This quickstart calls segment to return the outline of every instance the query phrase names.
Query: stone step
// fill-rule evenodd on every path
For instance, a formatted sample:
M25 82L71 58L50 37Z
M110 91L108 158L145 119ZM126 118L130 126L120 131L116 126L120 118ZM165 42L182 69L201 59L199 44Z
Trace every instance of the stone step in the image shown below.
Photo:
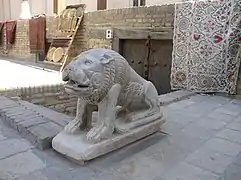
M26 101L20 100L13 100L3 96L0 96L0 115L5 122L10 126L16 130L23 136L35 145L42 150L47 149L52 147L51 142L54 136L55 136L61 131L62 131L65 125L74 118L70 116L63 114L42 106L36 105ZM195 94L187 91L177 91L168 94L162 95L159 98L161 105L165 106L166 105L186 98Z
M71 117L54 111L44 107L35 105L25 101L15 101L5 97L0 96L0 115L3 121L10 126L19 132L20 134L31 142L41 150L47 149L52 147L51 143L54 136L56 136L59 132L63 130L63 127L73 118Z
M196 93L194 92L183 90L179 90L177 91L176 91L165 94L159 96L159 100L161 105L164 106L168 105L172 103L180 101L194 95L196 95Z

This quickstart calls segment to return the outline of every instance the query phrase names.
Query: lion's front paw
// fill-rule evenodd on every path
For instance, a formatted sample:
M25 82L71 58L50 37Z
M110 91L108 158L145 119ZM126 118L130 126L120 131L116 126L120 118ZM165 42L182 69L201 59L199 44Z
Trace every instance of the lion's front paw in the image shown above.
M88 132L86 136L88 140L95 143L107 138L111 137L114 131L114 127L115 126L111 125L102 124L102 125L95 127L94 127Z
M78 119L75 119L71 121L65 126L64 131L69 134L73 134L74 133L78 130L79 130L81 125L82 125L82 121Z

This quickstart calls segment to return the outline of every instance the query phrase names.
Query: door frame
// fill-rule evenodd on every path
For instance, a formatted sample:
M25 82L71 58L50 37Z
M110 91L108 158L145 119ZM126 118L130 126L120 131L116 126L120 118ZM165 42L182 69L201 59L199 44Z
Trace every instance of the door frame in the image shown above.
M173 28L126 28L113 28L113 34L112 45L112 49L119 53L121 53L121 40L127 39L132 40L146 40L149 38L155 40L172 40L173 38Z
M151 40L156 40L160 41L163 40L167 40L172 41L173 39L173 29L171 28L159 28L151 29L145 28L147 29L114 29L113 32L112 49L117 52L124 56L123 51L124 40L146 40L146 45L148 49L148 51L146 57L144 57L143 66L143 78L147 79L148 81L149 77L151 68L150 63L150 52L149 45L147 44L151 43Z

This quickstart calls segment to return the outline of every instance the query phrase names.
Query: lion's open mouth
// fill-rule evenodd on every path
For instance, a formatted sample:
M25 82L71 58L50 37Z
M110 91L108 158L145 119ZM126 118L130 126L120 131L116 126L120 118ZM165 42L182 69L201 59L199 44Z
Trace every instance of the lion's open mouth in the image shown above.
M72 80L69 80L65 85L66 88L75 89L75 90L80 89L85 89L89 87L88 85L84 84L80 84L76 81Z

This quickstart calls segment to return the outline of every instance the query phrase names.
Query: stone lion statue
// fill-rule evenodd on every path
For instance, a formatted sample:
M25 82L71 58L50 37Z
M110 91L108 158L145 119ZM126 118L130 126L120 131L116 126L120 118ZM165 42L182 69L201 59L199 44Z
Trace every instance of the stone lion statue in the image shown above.
M112 50L104 49L93 49L84 52L79 55L69 64L65 67L62 73L62 79L66 82L65 87L67 93L72 94L78 97L76 117L66 125L64 131L70 134L74 133L80 129L87 129L88 131L86 136L88 141L97 142L109 138L116 131L120 133L124 133L138 127L162 118L158 96L155 86L150 82L144 79L134 71L125 59L118 53ZM92 112L98 109L98 115L96 125L91 128L92 120Z

